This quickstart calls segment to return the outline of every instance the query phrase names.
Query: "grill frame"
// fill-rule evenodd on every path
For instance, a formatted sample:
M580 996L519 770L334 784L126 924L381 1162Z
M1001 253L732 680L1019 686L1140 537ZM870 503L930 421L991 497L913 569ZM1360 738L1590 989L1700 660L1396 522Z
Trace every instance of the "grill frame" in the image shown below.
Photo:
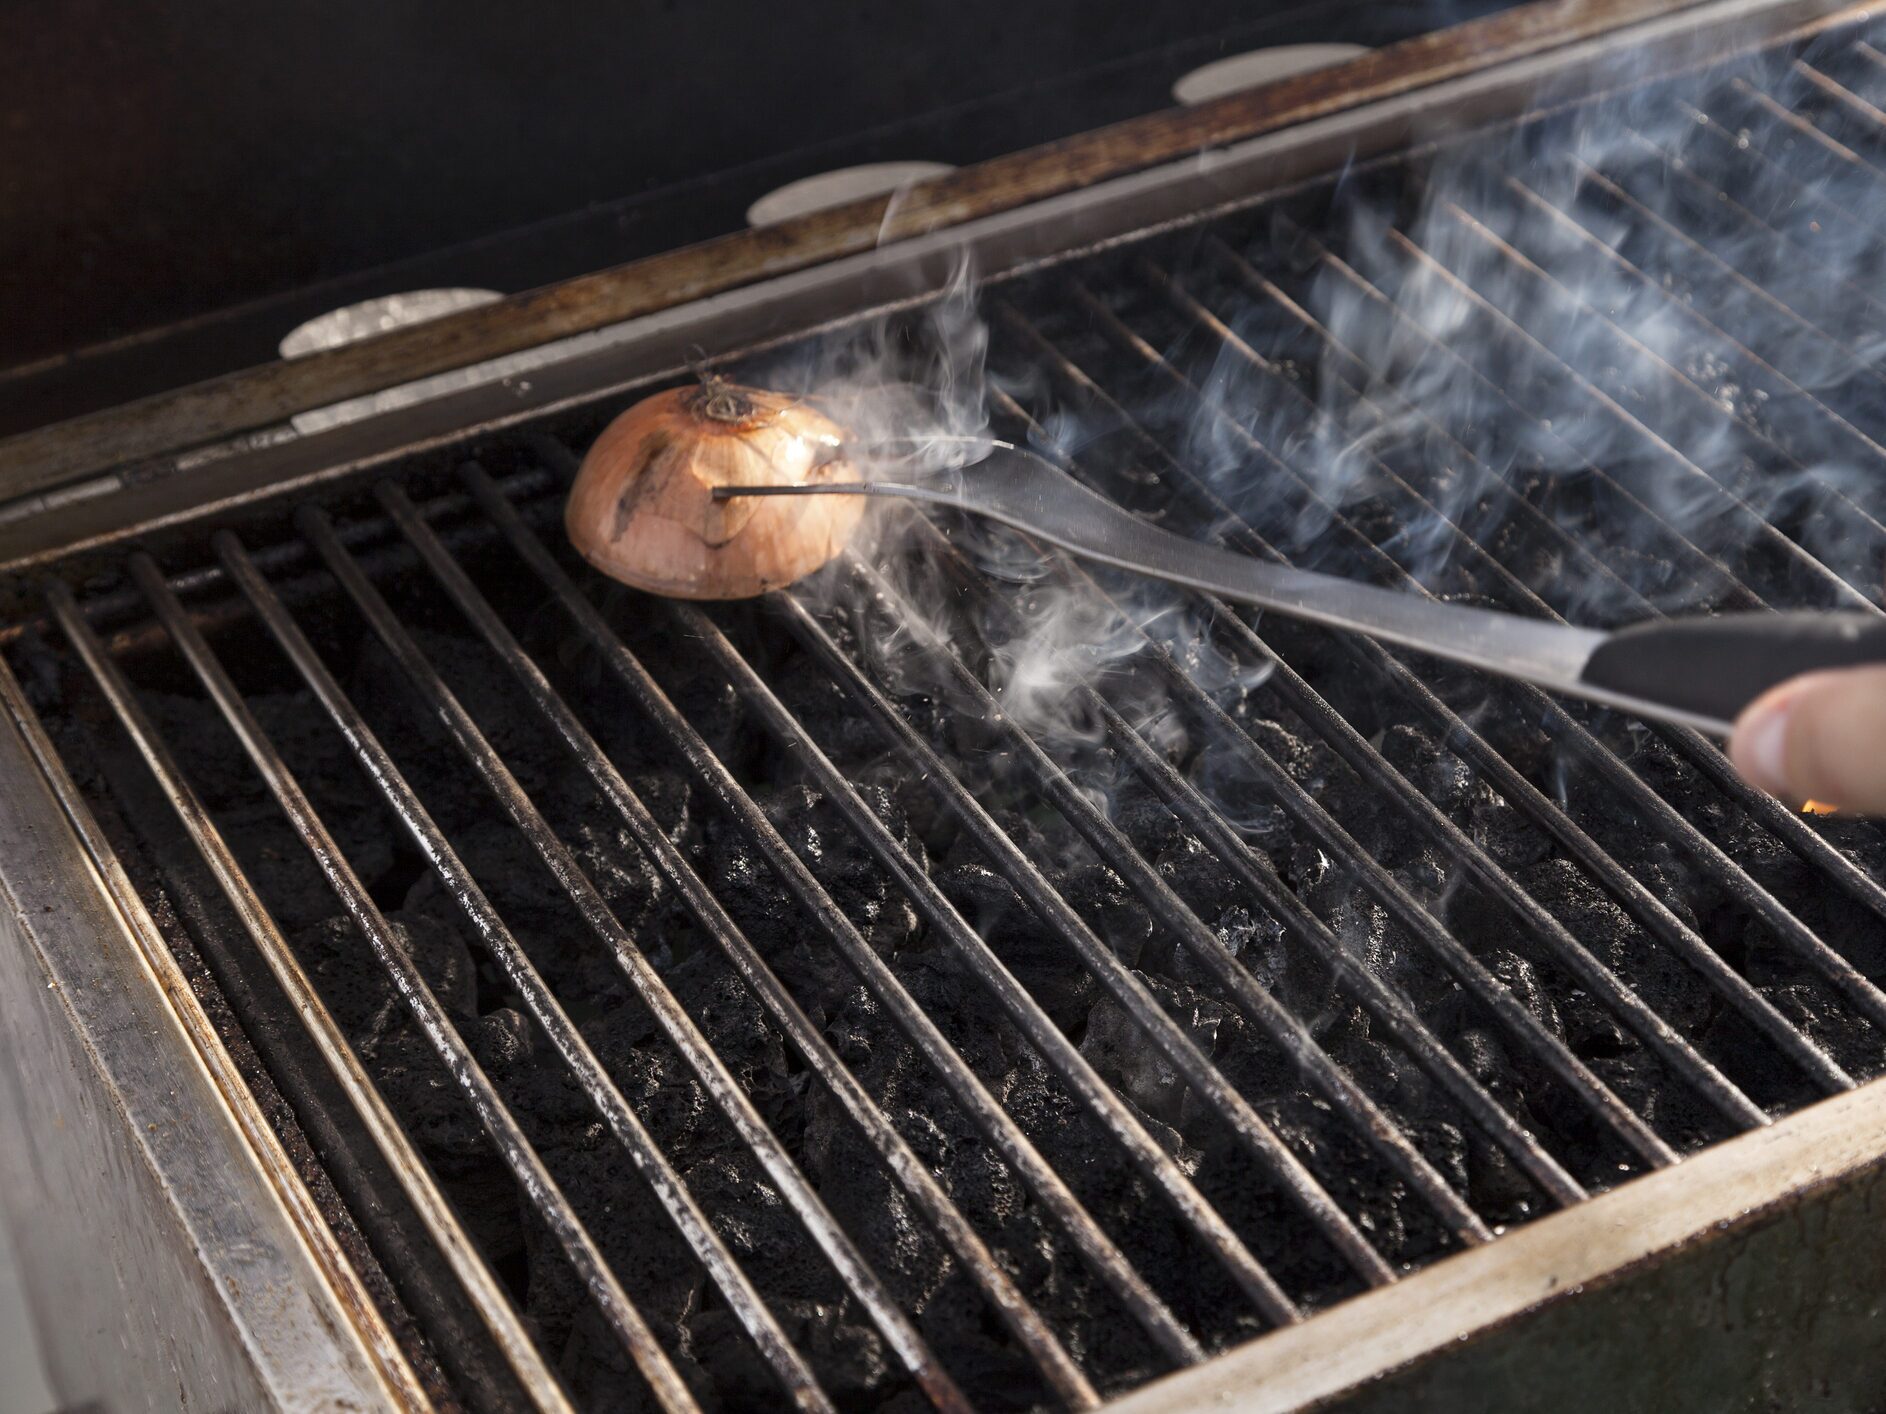
M1803 1170L1813 1159L1836 1155L1830 1172L1822 1169L1823 1189L1854 1183L1868 1176L1880 1158L1859 1139L1884 1103L1877 1083L1799 1113L1763 1132L1724 1142L1663 1178L1661 1188L1644 1178L1620 1191L1533 1225L1483 1252L1462 1254L1424 1273L1451 1273L1446 1284L1437 1276L1424 1289L1467 1293L1444 1301L1428 1296L1434 1315L1416 1325L1423 1335L1387 1345L1382 1360L1359 1372L1339 1333L1314 1339L1306 1333L1328 1322L1332 1313L1315 1318L1297 1331L1267 1337L1204 1368L1216 1377L1243 1379L1262 1372L1268 1389L1292 1392L1301 1401L1326 1397L1342 1386L1330 1372L1293 1385L1275 1372L1319 1363L1340 1366L1342 1379L1374 1373L1456 1338L1466 1329L1484 1329L1539 1306L1548 1299L1543 1291L1520 1286L1503 1303L1486 1301L1478 1288L1492 1281L1515 1242L1550 1225L1555 1247L1538 1238L1541 1253L1577 1248L1592 1254L1576 1280L1581 1283L1616 1274L1628 1264L1672 1252L1726 1222L1756 1224L1792 1203L1806 1201L1813 1187ZM60 510L15 522L19 535L10 567L21 570L70 552L75 543L114 544L132 536L160 538L167 525L251 502L258 508L309 485L355 475L391 460L410 456L431 444L459 440L471 429L509 425L559 403L605 397L670 370L662 361L682 339L693 342L701 330L739 326L741 320L776 321L793 300L828 296L840 278L827 270L798 290L755 288L725 309L683 311L689 316L624 331L617 346L551 372L568 390L525 408L488 389L406 417L395 415L364 426L179 467L143 485L152 497L140 500L134 490L76 505L77 522ZM1394 132L1411 114L1370 111L1346 117L1330 131L1298 133L1296 142L1256 148L1230 157L1212 179L1229 181L1286 151L1314 168L1317 156L1358 140L1361 131L1392 146ZM1710 1190L1716 1206L1678 1218L1667 1212L1673 1193L1695 1196L1676 1184L1676 1175L1695 1173L1706 1159L1723 1166L1723 1187ZM1465 82L1462 112L1472 112L1474 103L1508 101L1538 79L1532 75L1477 75ZM1396 1326L1420 1298L1400 1294L1416 1289L1417 1277L1371 1299L1364 1313L1383 1325ZM1604 1227L1576 1228L1570 1222L1594 1211L1611 1215L1587 1220L1615 1228L1621 1217L1643 1222L1648 1239L1625 1245L1586 1242ZM1127 1396L1122 1408L1159 1396L1180 1403L1206 1386L1201 1372ZM966 234L956 231L931 252L899 252L902 267L892 278L923 277L925 265ZM1023 223L1011 219L990 233L984 251L1027 250L1011 244ZM1561 64L1599 66L1605 45L1595 42L1584 53L1539 64L1557 73ZM1186 175L1164 173L1158 199L1180 201L1179 191L1192 191ZM205 471L234 488L225 502L203 497ZM1649 1189L1665 1197L1636 1200L1650 1207L1618 1206L1617 1201ZM372 1343L374 1323L355 1312L357 1337ZM10 706L22 707L17 684L7 677L0 684ZM31 763L43 786L57 771L41 760ZM1669 42L1684 45L1694 42L1686 30L1671 29ZM198 1039L187 1044L184 1053L213 1054ZM1243 192L1232 204L1242 205L1270 192ZM25 818L43 822L48 817L28 804ZM89 893L99 895L102 885L95 876L85 882ZM134 930L121 924L123 944L132 946ZM460 420L463 409L482 409L470 422ZM1068 220L1077 218L1082 203L1071 200ZM68 800L65 815L84 830ZM613 378L596 383L603 369L613 369ZM637 367L648 371L623 377L625 369ZM1128 200L1124 209L1146 212ZM1442 101L1430 92L1423 104ZM12 745L31 750L23 737ZM16 725L31 718L15 714ZM0 766L9 752L0 747ZM102 519L85 519L103 509Z

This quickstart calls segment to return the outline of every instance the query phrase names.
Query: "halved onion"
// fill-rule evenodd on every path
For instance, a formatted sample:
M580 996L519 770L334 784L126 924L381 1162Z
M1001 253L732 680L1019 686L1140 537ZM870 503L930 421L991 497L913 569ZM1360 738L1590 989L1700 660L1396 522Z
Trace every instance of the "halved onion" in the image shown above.
M844 452L844 435L836 423L801 400L708 377L698 386L657 393L630 408L608 426L586 454L566 507L566 532L583 558L613 578L656 594L693 599L737 599L783 587L815 571L842 551L862 515L865 497L854 496L712 499L715 486L859 480Z

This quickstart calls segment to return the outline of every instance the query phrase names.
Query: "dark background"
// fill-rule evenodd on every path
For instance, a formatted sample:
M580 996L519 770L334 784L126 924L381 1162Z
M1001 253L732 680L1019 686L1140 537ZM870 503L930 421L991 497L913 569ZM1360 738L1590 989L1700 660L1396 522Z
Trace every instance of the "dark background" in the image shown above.
M953 3L497 3L493 0L113 0L0 0L0 371L0 433L273 356L276 339L307 316L372 295L444 283L520 289L740 227L749 202L786 180L851 162L919 158L961 164L1169 105L1171 80L1203 61L1266 44L1342 40L1375 45L1502 6L1497 0L1402 4L1119 0L957 0Z

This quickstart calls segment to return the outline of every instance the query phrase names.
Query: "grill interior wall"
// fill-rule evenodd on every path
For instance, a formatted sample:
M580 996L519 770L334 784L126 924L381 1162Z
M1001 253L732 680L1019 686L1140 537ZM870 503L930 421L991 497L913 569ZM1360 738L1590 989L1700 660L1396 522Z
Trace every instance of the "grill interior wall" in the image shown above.
M561 491L606 409L495 441L231 539L194 529L84 585L58 585L13 640L8 662L140 885L234 1013L387 1269L378 1293L464 1401L704 1406L1087 1405L1878 1074L1886 1009L1886 837L1866 821L1798 816L1744 788L1710 744L1340 636L1188 600L1191 657L1169 655L1140 588L953 522L913 523L897 575L845 564L808 590L711 610L646 600L581 572L556 530ZM1517 167L1450 218L1520 276L1484 289L1458 269L1465 319L1437 343L1398 299L1445 254L1390 236L1396 264L1346 251L1344 210L1416 210L1423 161L1380 163L1233 215L988 289L996 432L1048 441L1077 419L1070 471L1175 529L1360 578L1592 622L1672 607L1877 606L1886 480L1856 477L1805 512L1759 493L1776 466L1886 463L1886 405L1870 367L1829 387L1804 370L1822 344L1869 348L1873 305L1812 264L1814 236L1860 218L1820 193L1886 184L1885 56L1853 38L1666 98L1702 103L1679 167L1653 141L1522 232L1581 225L1694 330L1695 363L1664 364L1555 282L1549 245L1503 245L1512 203L1545 202ZM1328 506L1313 451L1379 415L1380 372L1316 315L1333 281L1476 389L1473 428L1409 413L1410 436L1372 446L1367 485ZM1005 643L1048 603L1080 605L1111 665L1068 684L1051 732L1001 710ZM1579 401L1616 455L1573 475L1527 461L1560 434L1535 411ZM1702 547L1659 520L1660 476L1677 477L1734 534ZM307 985L343 1047L307 1037L273 988ZM1712 463L1721 418L1752 428L1771 462ZM350 1053L395 1124L357 1121L342 1079ZM1737 324L1755 307L1800 335L1771 349ZM1537 122L1526 139L1548 162L1572 117ZM1264 495L1225 496L1206 446ZM1489 430L1511 429L1511 465L1488 465ZM409 1144L451 1205L432 1213Z

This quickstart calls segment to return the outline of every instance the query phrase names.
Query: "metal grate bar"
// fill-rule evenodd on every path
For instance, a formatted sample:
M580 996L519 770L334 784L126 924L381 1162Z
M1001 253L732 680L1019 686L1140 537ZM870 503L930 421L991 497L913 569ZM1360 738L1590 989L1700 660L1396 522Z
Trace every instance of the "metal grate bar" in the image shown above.
M1798 59L1791 64L1791 71L1838 104L1882 132L1886 134L1886 112L1810 64ZM1883 56L1863 39L1854 46L1854 51L1869 62L1879 64Z
M1519 686L1515 691L1557 736L1568 739L1585 751L1611 784L1654 808L1664 803L1543 692ZM1655 1018L1658 1039L1645 1036L1729 1116L1744 1123L1766 1123L1765 1117L1659 1019ZM1441 720L1450 740L1463 747L1471 742L1483 763L1498 759L1497 753L1442 703L1420 679L1402 668L1391 670L1397 681ZM1339 735L1328 738L1359 771L1379 765L1379 758L1341 717L1324 704L1312 710ZM1595 960L1573 956L1586 983L1609 999L1622 1000L1642 1020L1656 1016L1612 977L1613 987L1601 979L1610 972ZM1395 789L1416 813L1427 817L1432 825L1448 834L1456 850L1474 848L1463 832L1403 779ZM1534 808L1553 833L1563 836L1576 827L1537 790L1525 785L1508 802ZM1518 902L1535 916L1550 917L1502 870L1481 865L1478 872L1500 879L1499 896ZM1220 516L1230 512L1198 479L1185 472L1188 481L1202 492ZM1194 395L1228 421L1223 406L1194 389ZM1394 662L1396 656L1376 647L1368 656L1385 664ZM1561 924L1550 935L1562 948L1572 940ZM1500 772L1508 786L1521 785L1522 778L1510 770ZM1704 965L1717 980L1731 975L1725 967ZM1550 615L1551 611L1528 592L1527 600ZM1294 688L1300 680L1292 674L1283 680ZM1220 338L1236 340L1220 325ZM1571 943L1578 953L1589 956L1581 944ZM1412 586L1416 582L1404 573L1404 582Z
M1204 1098L1211 1103L1256 1158L1286 1186L1293 1198L1361 1275L1377 1284L1394 1279L1392 1270L1302 1164L1164 1012L1157 1001L1081 919L943 761L914 732L876 686L849 659L794 594L786 592L775 601L790 630L828 668L841 687L924 772L925 781L948 805L1032 911L1072 944L1084 964Z
M379 489L379 499L457 607L509 669L684 900L695 917L875 1149L907 1195L945 1239L1060 1398L1072 1408L1096 1408L1100 1398L1049 1327L1018 1290L985 1243L795 1001L555 689L401 489L388 483ZM488 512L500 493L483 471L473 466L464 473L475 498Z
M1771 251L1787 250L1793 258L1786 267L1792 271L1813 272L1819 277L1804 287L1816 296L1827 291L1827 286L1837 286L1842 301L1852 300L1847 318L1862 310L1869 321L1886 320L1886 309L1869 290L1857 285L1828 264L1819 251L1799 237L1770 223L1725 191L1698 174L1680 154L1671 152L1665 144L1634 129L1626 129L1625 136L1641 153L1657 163L1660 182L1666 173L1675 177L1682 188L1694 193L1706 211L1729 218L1744 234L1752 235L1765 243L1764 248ZM1700 236L1706 242L1713 237Z
M1562 811L1557 809L1478 733L1471 730L1418 677L1398 672L1397 679L1444 728L1446 741L1488 779L1504 798L1556 837L1569 853L1606 882L1639 920L1717 988L1750 1021L1829 1092L1852 1088L1851 1078L1779 1012ZM1579 1067L1573 1083L1608 1123L1622 1122L1642 1142L1647 1133L1598 1080L1566 1053L1559 1061ZM1340 734L1354 753L1364 750L1356 734L1333 712L1326 717L1309 686L1288 669L1293 694L1326 729L1325 740ZM1253 853L1202 798L1198 803L1198 828L1218 838L1229 853L1220 856L1242 872L1237 855ZM1196 712L1216 721L1222 730L1239 731L1227 714L1173 663L1167 675L1185 678L1179 690ZM1267 773L1274 792L1286 788L1302 793L1293 780L1273 766ZM997 394L1011 416L1042 432L1012 400ZM1172 779L1163 789L1189 791L1193 789L1165 765ZM1247 538L1264 554L1275 556L1274 548L1250 531ZM1092 694L1105 712L1117 716L1105 702ZM1215 515L1228 510L1212 497ZM1164 765L1155 752L1150 760Z
M1868 458L1886 459L1886 449L1715 323L1692 304L1682 300L1565 211L1515 177L1507 177L1505 185L1529 210L1534 210L1609 265L1615 271L1737 362L1754 368L1790 396L1802 399L1830 424L1842 430ZM1624 333L1605 311L1599 310L1464 211L1452 207L1467 228L1536 281L1550 287L1559 301L1576 305L1644 361L1660 369L1699 404L1720 412L1720 403L1664 359ZM1739 420L1779 457L1798 469L1807 470L1795 455L1774 444L1745 414ZM1827 489L1876 531L1886 535L1886 528L1840 489L1829 485ZM1648 608L1641 595L1631 594Z
M949 919L945 926L965 955L982 952L968 945L974 930L899 846L863 800L726 637L696 609L681 606L675 611L692 635L703 641L746 699L815 776L906 888L914 893L932 921ZM1392 1271L1305 1168L1300 1165L1253 1112L1247 1112L1221 1077L1148 995L1132 1015L1189 1078L1197 1076L1208 1097L1221 1102L1237 1117L1238 1133L1331 1242L1360 1273L1377 1284L1394 1279ZM1227 1264L1260 1310L1288 1298L1238 1241L1226 1250L1237 1265ZM1130 998L1137 988L1123 968L1115 979ZM781 591L781 603L798 608L789 591ZM1229 1232L1228 1227L1214 1239L1221 1246Z
M517 826L563 886L593 931L606 943L653 1017L779 1191L919 1387L939 1410L967 1410L961 1393L757 1112L717 1053L660 978L464 709L317 510L305 507L297 524ZM373 747L364 722L328 676L322 695L382 789L469 918L498 954L513 982L605 1117L639 1124L595 1058L382 748ZM650 1140L649 1180L718 1282L732 1284L738 1267ZM828 1404L814 1377L749 1287L756 1310L745 1315L792 1356L784 1365L800 1378L783 1380L796 1399ZM241 562L232 538L217 537L233 575ZM698 1238L676 1214L690 1214L705 1230ZM296 631L298 655L313 658L312 649ZM252 572L245 577L245 591L260 581ZM628 1145L630 1130L617 1134Z
M814 917L931 1068L943 1079L991 1143L1056 1217L1084 1257L1160 1349L1178 1364L1202 1361L1203 1349L1145 1282L983 1086L765 816L589 602L507 503L493 497L485 506L506 539L603 656L608 667L716 801L740 824L770 866ZM1038 1011L1039 1025L1021 1021L1031 1041L1049 1057L1071 1054L1078 1063L1073 1073L1092 1075L1046 1016ZM1299 1312L1251 1259L1261 1277L1248 1279L1281 1324L1301 1318ZM573 471L572 458L560 445L546 442L539 449L551 460ZM1006 984L997 994L1025 994L1004 967L989 975ZM1243 1249L1233 1236L1229 1245L1214 1245L1214 1252L1229 1265ZM1127 1117L1148 1148L1170 1163L1149 1136ZM1083 1100L1097 1100L1108 1092L1086 1092L1074 1085Z
M1599 310L1455 203L1445 202L1441 209L1494 251L1509 267L1521 270L1538 285L1543 286L1562 307L1569 306L1587 316L1581 327L1601 328L1646 371L1654 370L1662 380L1682 389L1696 406L1718 416L1730 416L1722 410L1721 402L1704 391L1689 376L1620 328L1605 311ZM1744 411L1735 419L1779 461L1799 471L1809 471L1792 453L1772 440L1753 417ZM1886 527L1839 489L1817 476L1816 481L1860 521L1880 535L1886 535ZM1816 407L1830 422L1854 432L1865 443L1869 455L1880 456L1881 449L1817 402ZM1737 496L1741 495L1718 477L1711 477Z
M1806 117L1791 110L1766 93L1757 89L1744 78L1737 76L1730 80L1729 87L1739 99L1813 144L1839 163L1841 171L1859 174L1869 178L1875 186L1886 185L1886 175L1845 144L1838 141ZM1863 52L1873 52L1863 42L1855 48ZM1863 370L1871 376L1878 377L1875 370Z
M311 1041L357 1111L436 1247L443 1254L526 1395L541 1409L569 1414L571 1405L524 1330L516 1312L439 1189L427 1175L427 1167L378 1092L243 871L205 805L190 784L126 678L85 619L68 586L53 580L46 588L48 608L184 826L263 959L306 1026ZM457 1045L455 1032L444 1044Z
M1379 391L1371 388L1365 362L1304 307L1236 251L1215 231L1205 236L1205 249L1247 294L1275 306L1306 331L1348 371L1341 381L1356 407L1379 411L1378 398L1388 403L1394 414L1417 419L1435 436L1448 444L1474 473L1479 494L1497 497L1502 505L1563 554L1577 561L1582 571L1624 593L1633 592L1606 561L1543 512L1510 483L1489 473L1476 456L1455 438L1445 426L1384 382Z
M1798 179L1788 168L1747 137L1731 130L1712 114L1683 99L1676 99L1673 105L1692 126L1692 131L1707 139L1711 147L1728 161L1751 164L1760 174L1763 185L1790 192L1788 206L1807 212L1819 208L1831 212L1843 221L1869 221L1827 190Z
M1708 556L1588 461L1581 461L1567 444L1452 346L1433 335L1365 277L1311 237L1302 236L1306 247L1322 267L1333 271L1398 326L1498 400L1507 415L1571 456L1570 464L1624 496L1642 523L1662 527L1671 542L1712 576L1725 580L1730 591L1722 598L1726 606L1747 609L1767 608L1767 602L1733 576L1725 566ZM1851 894L1876 911L1886 910L1886 891L1772 797L1748 787L1720 750L1695 733L1675 732L1670 734L1692 763L1804 857L1823 868ZM1690 835L1697 833L1684 821L1681 827ZM1793 320L1797 317L1780 305L1775 306ZM1519 187L1527 197L1535 196L1529 188Z
M1737 301L1760 307L1765 313L1789 323L1797 334L1804 334L1822 344L1839 359L1850 364L1857 360L1849 345L1779 295L1745 273L1595 167L1574 158L1582 183L1626 211L1639 228L1654 234L1695 261L1731 288ZM1721 307L1725 314L1734 308L1733 304Z
M1545 706L1558 733L1656 819L1660 826L1684 841L1693 856L1711 871L1720 886L1785 940L1875 1024L1886 1026L1886 995L1795 916L1728 855L1679 814L1633 772L1619 767L1616 758L1542 692L1521 690ZM1401 237L1405 250L1434 270L1538 352L1591 395L1604 398L1553 353L1444 266ZM1857 607L1878 614L1878 607L1840 580ZM1670 455L1681 455L1647 429L1642 429L1655 445ZM1777 532L1781 544L1800 548Z
M1327 926L1283 885L1268 861L1242 840L1227 820L1090 685L1075 688L1079 702L1097 715L1133 765L1174 812L1256 896L1265 910L1352 988L1402 1046L1548 1194L1565 1206L1583 1199L1586 1191L1466 1072L1395 991L1354 960ZM974 580L960 554L929 519L916 520L938 557L955 561L957 583L989 613L999 613L1002 605ZM895 733L908 758L928 773L942 770L927 746L900 718ZM1020 421L1027 415L1004 394L996 394L998 406ZM1202 959L1217 972L1241 965L1234 959ZM867 689L886 705L874 708L874 716L892 710L880 690L866 682Z
M1305 229L1291 225L1291 238L1313 257L1319 268L1335 274L1403 333L1417 340L1424 349L1440 355L1465 373L1476 389L1498 403L1501 415L1529 425L1565 459L1565 464L1597 483L1638 521L1656 527L1691 571L1713 586L1707 598L1726 607L1749 608L1757 605L1754 595L1728 566L1665 521L1632 490L1565 441L1562 435L1540 423L1503 387L1410 314L1369 279Z
M1332 421L1293 381L1278 376L1272 364L1244 341L1176 279L1150 259L1142 256L1133 262L1134 271L1186 316L1211 334L1240 360L1264 374L1267 384L1279 386L1295 404L1303 408L1312 425L1329 433ZM1503 585L1510 598L1538 611L1548 612L1536 593L1455 520L1383 460L1367 450L1358 451L1371 471L1408 501L1417 512L1451 531L1453 540L1464 547L1474 562Z
M1852 51L1872 66L1878 69L1886 70L1886 54L1882 54L1869 40L1860 39L1851 47ZM1886 120L1881 120L1881 126L1886 129Z
M1156 920L1210 966L1224 957L1222 943L1114 825L1027 733L1014 725L978 677L953 649L922 630L918 611L872 567L854 561L874 591L899 610L898 616L982 711L985 720L998 727L1014 746L1047 799L1145 904ZM1248 1016L1278 1045L1306 1083L1324 1097L1412 1190L1420 1195L1461 1242L1470 1244L1491 1239L1491 1231L1379 1108L1322 1049L1303 1024L1235 965L1217 969L1217 980L1231 990Z
M1872 608L1865 594L1764 518L1743 500L1724 488L1669 441L1559 358L1557 354L1499 307L1399 230L1389 229L1388 239L1410 263L1434 275L1494 319L1496 328L1564 371L1571 384L1604 412L1691 477L1705 491L1718 499L1750 534L1820 584L1844 607Z
M1349 868L1369 894L1414 938L1423 943L1526 1049L1652 1165L1667 1164L1674 1157L1661 1140L1609 1093L1609 1089L1418 901L1323 809L1248 733L1174 664L1165 673L1189 704L1235 743L1294 821L1312 833L1320 845ZM1142 448L1184 484L1210 498L1182 466L1082 369L1011 310L1010 323L1032 336L1031 342L1052 369L1082 392L1101 400L1133 430ZM1292 705L1313 725L1319 725L1353 751L1354 735L1347 723L1274 652L1246 629L1241 635L1262 659L1273 664L1279 688L1290 688ZM1357 641L1352 650L1373 668L1400 678L1402 667L1371 642ZM1251 551L1281 559L1279 553L1247 527L1239 538ZM1223 620L1236 631L1245 627L1227 609ZM1155 642L1154 657L1167 656Z
M431 1045L462 1087L490 1138L526 1190L538 1195L576 1270L595 1284L610 1325L668 1407L690 1410L695 1404L624 1291L620 1290L564 1196L460 1037L413 960L407 957L299 785L152 563L135 555L131 572L242 746L388 972ZM300 978L296 1002L322 1006L201 802L190 789L121 675L85 622L63 583L48 590L54 613L133 738L236 908L268 954L279 951ZM569 1407L552 1379L548 1405ZM425 1168L407 1147L401 1163L412 1163L415 1176Z
M304 1234L317 1234L333 1222L324 1202L355 1189L333 1174L333 1155L327 1154L331 1185L303 1172L292 1153L283 1155L295 1169L284 1173L266 1151L272 1146L297 1147L250 1088L242 1051L256 1059L246 1027L235 1037L227 1035L200 1001L191 960L179 955L169 934L132 879L98 812L80 789L67 762L10 664L0 657L0 709L14 726L132 935L135 947L196 1045L218 1093L227 1096L229 1115L269 1172L271 1184ZM393 1285L384 1264L389 1254L379 1245L387 1229L375 1227L372 1239L352 1220L334 1225L343 1244L310 1240L309 1251L348 1308L393 1317L378 1304L388 1295L411 1301L459 1339L451 1367L484 1389L500 1387L532 1400L520 1369L500 1369L490 1361L474 1322L440 1302L432 1272L420 1270L413 1281ZM519 1321L444 1202L415 1203L420 1228L462 1263L471 1306L482 1318L481 1302L491 1302L484 1330L502 1342L510 1334L525 1371L535 1365L551 1398L560 1397L560 1389L535 1357ZM378 1332L362 1328L384 1384L401 1409L433 1411L445 1372L434 1351L415 1350L395 1333L396 1319L388 1319ZM269 1071L292 1115L287 1128L301 1127L302 1146L317 1151L335 1132L302 1104L309 1092ZM332 1027L323 1033L320 1023L332 1019L318 1002L304 1014L315 1053L339 1061L332 1073L346 1086L354 1058ZM396 1256L410 1263L427 1239L401 1230L391 1245ZM385 1114L361 1113L370 1141ZM201 956L194 961L221 981L221 970ZM108 655L92 634L90 645L106 660ZM155 749L168 759L167 749L154 733ZM409 1173L423 1188L422 1168ZM404 1137L391 1129L395 1146ZM483 1277L475 1295L468 1289ZM355 1245L373 1242L364 1253ZM351 1148L345 1160L358 1160Z
M141 552L131 558L132 572L158 616L221 711L346 908L369 941L487 1129L658 1398L677 1409L697 1409L692 1396L512 1114L471 1053L328 830L323 820L247 707L242 695L166 584L155 562ZM226 566L246 593L259 589L265 598L252 601L264 616L286 650L292 645L279 634L287 616L242 556L234 536L218 534ZM296 630L293 648L313 655Z
M1625 985L1450 819L1347 726L1346 720L1289 670L1278 678L1317 723L1332 733L1327 740L1363 778L1383 786L1439 845L1460 861L1586 987L1629 1024L1635 1033L1724 1116L1747 1128L1768 1122L1764 1114ZM1075 294L1131 350L1226 427L1241 444L1260 456L1314 499L1318 496L1292 465L1275 457L1214 399L1210 398L1084 289ZM1413 593L1429 591L1324 501L1333 524ZM1417 680L1395 656L1369 640L1357 639L1351 647L1403 685ZM1260 656L1271 656L1243 620L1225 608L1222 616L1229 628ZM1366 879L1389 879L1386 871L1362 854L1354 865ZM1258 553L1276 554L1235 514L1233 521ZM1560 713L1549 697L1516 688L1543 713ZM1185 467L1174 461L1185 483L1212 500L1210 489ZM1249 734L1240 730L1237 740L1249 742Z
M1619 900L1634 919L1676 952L1793 1060L1829 1090L1849 1088L1853 1081L1818 1047L1794 1026L1623 866L1547 799L1477 732L1472 731L1419 679L1408 677L1407 687L1446 728L1449 741L1504 797L1552 835ZM1765 822L1784 826L1790 838L1798 831L1811 843L1800 851L1816 859L1830 855L1839 879L1857 894L1879 893L1886 905L1886 893L1772 798L1744 787L1745 792L1771 808L1761 813ZM1719 751L1698 734L1674 728L1666 735L1703 770L1741 781ZM1635 775L1624 772L1607 753L1599 760L1608 782L1629 792L1635 800L1652 794ZM1311 316L1298 308L1295 315L1334 351L1373 373ZM1225 247L1226 256L1257 279L1250 266ZM1626 587L1626 592L1649 613L1653 612L1640 595ZM1556 619L1560 616L1540 599L1536 606ZM1460 452L1472 461L1471 452L1455 443ZM1685 822L1684 833L1695 833Z
M1828 873L1849 895L1886 919L1886 889L1812 830L1800 817L1771 796L1748 785L1715 745L1697 733L1674 730L1665 733L1694 765L1807 861ZM1717 326L1691 304L1675 298L1672 293L1573 218L1513 177L1506 184L1517 196L1574 235L1679 318L1717 338L1749 362L1779 380L1791 394L1799 396L1861 440L1875 457L1886 460L1886 449L1843 420L1797 384ZM1627 586L1626 593L1647 616L1658 613L1647 599ZM1768 608L1767 601L1750 589L1750 596L1757 605Z

